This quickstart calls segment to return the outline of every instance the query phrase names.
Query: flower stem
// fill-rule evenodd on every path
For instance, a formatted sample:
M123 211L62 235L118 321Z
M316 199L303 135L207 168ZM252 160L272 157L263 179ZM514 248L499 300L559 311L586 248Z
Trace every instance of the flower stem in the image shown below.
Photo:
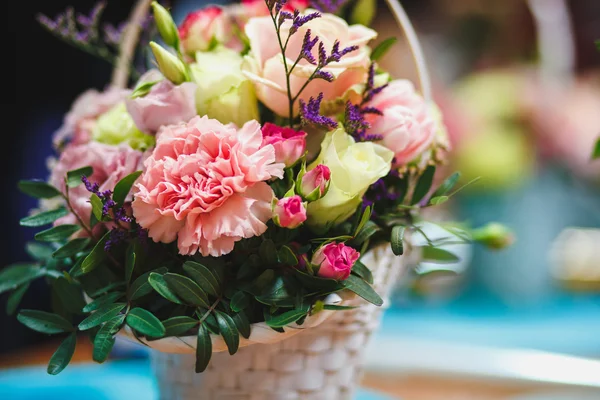
M281 39L281 31L276 19L277 13L274 15L271 9L270 14L275 27L276 32L279 45L282 52L282 58L285 70L286 79L286 83L287 93L289 105L289 126L292 127L293 125L293 108L294 100L292 100L290 77L291 71L288 67L286 56L285 52L289 41L290 36L289 34L284 45Z
M69 187L65 178L65 192L62 196L65 200L68 208L69 210L75 217L84 230L88 233L88 234L92 239L94 236L92 230L86 225L82 219L74 209L70 201L69 191Z
M204 321L212 311L214 311L218 304L222 299L220 296L210 307L202 317L199 321L199 324L202 324Z

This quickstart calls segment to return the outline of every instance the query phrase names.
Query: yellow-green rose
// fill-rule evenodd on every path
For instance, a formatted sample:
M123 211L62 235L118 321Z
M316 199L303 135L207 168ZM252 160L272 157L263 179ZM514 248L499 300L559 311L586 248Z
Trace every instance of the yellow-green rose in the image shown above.
M247 121L259 119L258 105L253 84L241 72L242 57L236 51L222 47L218 47L214 50L209 52L196 52L196 62L191 65L192 76L194 81L198 86L196 99L197 114L216 119L223 123L233 123L240 127Z
M111 145L117 145L121 143L128 143L133 149L140 150L144 150L154 145L155 141L153 136L145 134L138 129L129 113L128 113L124 102L120 102L98 118L92 132L92 139L98 142Z
M331 172L331 182L327 194L319 200L309 203L307 224L317 231L324 230L329 226L341 223L351 216L361 202L363 197L369 186L389 173L394 153L390 150L380 145L370 142L364 142L358 143L340 127L334 131L328 133L322 143L321 152L316 160L309 166L309 170L320 164L327 166Z

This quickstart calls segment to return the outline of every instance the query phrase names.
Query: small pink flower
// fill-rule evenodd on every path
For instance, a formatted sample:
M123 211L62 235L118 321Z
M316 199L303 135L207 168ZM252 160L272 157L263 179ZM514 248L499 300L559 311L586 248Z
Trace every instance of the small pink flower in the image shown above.
M300 196L296 195L284 198L278 200L274 207L273 214L273 218L276 224L282 227L290 229L294 229L301 225L307 218L305 207Z
M179 35L181 39L181 45L184 53L192 55L198 51L208 51L212 42L215 41L235 50L243 50L243 45L233 32L233 20L224 9L218 6L209 6L188 14L179 28Z
M53 143L56 148L61 147L67 140L72 144L82 144L86 143L91 139L92 131L98 117L124 99L130 94L129 90L110 88L103 92L91 89L81 94L74 102L70 110L64 117L63 125L55 133L53 137Z
M344 280L348 278L351 272L353 266L360 256L360 253L354 249L342 243L337 243L333 242L319 248L312 257L311 263L320 266L318 272L318 276L325 278L340 280Z
M416 92L412 83L406 80L394 80L365 106L373 107L381 111L384 115L367 114L366 118L371 125L366 134L382 135L383 139L381 143L395 153L395 166L402 166L414 160L424 152L433 142L436 132L436 124L429 107L423 98Z
M308 201L315 201L324 196L328 189L331 177L331 172L329 168L323 164L319 164L314 168L303 175L300 184L299 193Z
M157 136L156 146L152 154L145 162L145 171L136 185L137 189L132 207L138 223L149 231L149 236L156 242L170 243L176 240L181 255L192 255L198 252L205 256L221 256L232 251L235 243L241 239L260 235L268 229L266 223L272 216L271 202L274 196L273 191L266 181L273 177L283 177L283 164L275 163L275 151L272 145L263 146L260 125L255 121L247 122L240 130L232 125L225 125L214 119L195 117L187 123L163 127Z
M275 149L277 163L278 162L284 163L286 167L290 167L301 157L302 157L306 149L306 133L302 131L295 131L294 129L287 127L281 127L267 122L262 126L263 145L272 145Z
M108 145L95 142L91 142L81 145L68 145L61 154L57 164L53 167L50 179L50 183L66 194L66 189L64 179L68 171L88 166L93 167L93 174L87 178L92 182L100 184L99 191L114 190L116 184L124 177L143 168L143 162L145 158L145 154L132 148L125 144L117 146ZM77 187L69 189L70 202L77 214L87 223L90 219L92 206L89 202L90 194L83 184ZM56 225L77 223L75 216L71 214L56 221ZM126 201L131 201L132 195L130 194Z
M195 102L196 84L189 82L176 86L171 82L165 79L153 86L149 93L144 96L126 100L126 104L127 110L133 119L138 129L144 133L153 134L157 132L161 126L171 125L189 121L192 118L197 115Z

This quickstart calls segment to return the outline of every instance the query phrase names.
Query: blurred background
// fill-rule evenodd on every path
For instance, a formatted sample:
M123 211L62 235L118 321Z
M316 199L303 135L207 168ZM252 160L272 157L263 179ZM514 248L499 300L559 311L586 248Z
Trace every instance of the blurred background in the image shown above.
M471 245L453 245L451 250L462 258L457 264L424 265L404 275L385 314L381 330L369 356L365 385L405 399L535 399L600 399L600 359L600 161L590 162L591 149L600 132L600 54L593 41L600 39L600 0L403 0L404 5L421 39L433 83L435 100L442 111L453 149L446 171L461 170L465 183L478 176L482 179L461 192L432 216L437 221L457 219L478 227L494 219L511 227L517 240L510 249L497 252ZM20 1L8 36L16 39L14 90L16 101L8 102L12 127L5 132L2 158L3 216L2 266L26 259L25 244L34 234L17 223L36 203L15 190L17 180L47 176L46 160L51 154L51 137L76 96L90 87L102 89L110 77L112 66L67 45L43 30L34 18L40 12L53 17L70 5L85 14L96 3L92 0ZM34 333L0 311L0 367L14 366L28 359L45 362L53 345L42 335ZM380 1L373 24L382 39L395 35L400 39L381 62L394 76L417 80L409 50L384 3ZM50 295L40 280L24 299L23 307L43 309L50 306ZM108 1L104 19L114 24L126 19L133 1ZM179 23L187 12L204 4L199 0L172 0L174 16ZM143 350L121 345L114 357L144 357ZM1 296L0 309L4 309L7 296ZM426 232L441 234L431 225Z

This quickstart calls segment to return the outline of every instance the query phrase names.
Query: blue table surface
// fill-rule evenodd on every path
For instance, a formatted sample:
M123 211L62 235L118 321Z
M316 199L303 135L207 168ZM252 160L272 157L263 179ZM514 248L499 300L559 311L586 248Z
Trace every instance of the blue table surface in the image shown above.
M54 376L47 375L44 367L29 367L0 370L0 400L60 400L75 399L98 400L129 400L133 398L143 400L158 400L157 386L147 359L139 360L113 361L101 365L93 364L77 364L69 366L61 374ZM355 400L391 400L390 398L365 390L361 390Z

